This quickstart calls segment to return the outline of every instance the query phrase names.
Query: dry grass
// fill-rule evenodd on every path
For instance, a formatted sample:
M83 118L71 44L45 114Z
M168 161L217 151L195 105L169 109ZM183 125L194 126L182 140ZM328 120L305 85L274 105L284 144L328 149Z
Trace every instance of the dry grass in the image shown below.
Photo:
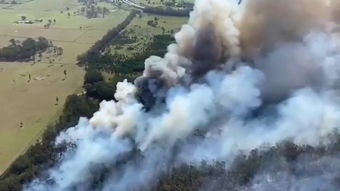
M33 65L26 63L0 63L0 103L1 107L0 112L0 170L4 170L8 165L15 158L40 135L41 131L58 116L58 112L62 109L63 104L67 95L81 91L82 80L84 73L83 69L73 64L59 64L51 65L42 63ZM68 75L65 81L63 71L67 70ZM55 106L57 96L59 99L59 104ZM28 83L28 75L31 74L31 81ZM24 127L19 127L22 121Z

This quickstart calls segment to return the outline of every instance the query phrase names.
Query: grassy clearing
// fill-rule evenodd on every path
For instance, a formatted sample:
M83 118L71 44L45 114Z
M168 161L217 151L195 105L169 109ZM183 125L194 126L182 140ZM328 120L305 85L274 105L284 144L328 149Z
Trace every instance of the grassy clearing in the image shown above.
M85 72L83 68L76 66L76 57L87 50L109 30L122 21L130 12L120 10L116 10L111 6L111 13L103 18L88 19L82 16L67 15L66 9L69 8L71 13L78 10L80 7L76 0L35 0L27 3L12 5L7 5L6 9L1 9L4 5L0 5L0 47L8 45L8 41L13 38L19 40L23 40L29 37L35 38L42 36L53 41L53 44L64 49L64 55L59 57L52 63L49 62L45 55L41 62L35 64L29 63L0 63L0 173L21 153L29 146L36 141L42 131L59 116L66 97L73 93L78 93L82 92L83 77ZM34 24L15 24L14 22L21 19L21 16L26 16L28 20L43 19L43 22ZM49 19L56 19L56 24L53 23L49 29L45 29L44 26ZM63 81L65 69L67 72L67 78ZM57 105L55 105L57 96L59 100ZM29 75L31 75L31 81L28 83Z
M84 73L83 69L71 64L50 65L41 63L33 65L26 63L0 63L0 106L1 104L0 117L0 170L4 170L12 160L34 141L43 129L58 116L58 113L61 109L67 95L81 91L82 81ZM64 80L63 70L67 70L68 74L66 80ZM28 83L28 76L30 73L32 80ZM57 96L59 100L58 105L55 105ZM24 127L19 127L22 121Z
M155 35L160 35L164 34L173 36L173 34L179 30L181 26L187 22L188 18L184 17L157 16L144 14L140 17L136 17L132 22L127 28L122 35L115 40L111 48L111 52L115 54L128 54L127 56L135 53L139 53L143 51L152 41ZM148 25L148 21L154 21L156 17L156 19L158 24L156 26L152 26Z

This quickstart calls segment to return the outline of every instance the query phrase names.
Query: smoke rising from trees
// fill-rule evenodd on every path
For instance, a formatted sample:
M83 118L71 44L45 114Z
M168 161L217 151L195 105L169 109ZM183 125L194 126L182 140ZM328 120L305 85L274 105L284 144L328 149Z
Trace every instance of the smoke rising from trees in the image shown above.
M340 39L337 31L338 3L330 0L248 0L239 5L233 1L221 0L197 0L189 21L175 36L176 44L169 45L167 54L162 58L153 56L145 61L145 72L133 84L126 81L118 83L115 95L116 101L103 101L98 112L90 119L80 119L79 124L61 133L57 139L55 144L69 144L70 148L60 157L60 163L46 172L46 177L41 177L26 185L26 190L142 190L150 187L157 178L171 168L185 164L199 165L203 161L210 163L217 161L224 161L226 171L230 168L234 159L241 153L248 154L255 149L265 150L282 142L288 141L298 145L315 147L331 145L339 130L340 120L339 78L340 72ZM287 190L297 188L309 191L309 181L319 185L312 188L332 188L339 187L327 179L335 173L332 168L327 168L318 176L312 174L311 165L316 161L306 154L306 159L297 160L296 165L304 174L296 178L285 170L273 174L269 170L259 173L254 179L249 189L258 190L273 190L273 184L288 184L288 187L275 187L276 190ZM329 160L338 167L339 160L327 157L317 160L326 165ZM99 181L93 178L102 175ZM111 169L101 173L101 169ZM268 173L273 180L268 181Z

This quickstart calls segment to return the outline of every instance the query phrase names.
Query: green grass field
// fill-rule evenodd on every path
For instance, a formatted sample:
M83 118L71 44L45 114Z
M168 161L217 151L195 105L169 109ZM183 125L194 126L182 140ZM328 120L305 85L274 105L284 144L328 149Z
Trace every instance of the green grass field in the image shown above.
M52 63L45 59L35 64L31 63L0 63L0 173L7 168L9 164L29 146L36 141L43 130L58 117L63 106L66 97L73 93L82 93L83 76L85 72L83 68L76 66L76 57L87 50L93 44L102 37L105 33L123 20L129 13L128 11L118 10L114 7L108 4L103 5L110 7L110 14L102 18L88 19L83 16L75 15L68 16L65 10L69 8L71 13L76 12L80 7L76 0L35 0L27 3L12 5L6 5L6 8L1 9L4 5L0 6L0 47L6 46L11 38L22 40L28 37L35 38L41 36L53 41L54 45L64 48L64 54ZM29 20L43 19L43 23L29 24L15 24L14 22L21 19L21 16L26 16ZM43 26L50 19L56 19L56 23L51 25L50 29L45 29ZM67 70L67 77L64 81L64 70ZM31 75L31 81L28 83L28 75ZM57 96L59 100L58 105L55 105Z
M167 34L172 35L179 30L183 24L187 23L188 18L184 17L177 17L153 15L143 14L142 17L136 17L126 29L124 33L125 38L131 39L131 42L122 44L118 43L114 43L111 48L112 53L125 54L129 54L141 52L152 40L152 37L156 35ZM154 27L147 24L148 21L155 19L156 16L158 24Z

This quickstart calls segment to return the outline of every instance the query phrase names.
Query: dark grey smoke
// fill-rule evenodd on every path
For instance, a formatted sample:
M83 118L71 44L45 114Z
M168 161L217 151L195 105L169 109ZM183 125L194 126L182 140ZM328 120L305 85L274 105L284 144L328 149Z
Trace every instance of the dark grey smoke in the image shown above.
M155 105L158 105L164 103L166 96L166 94L169 88L164 80L158 78L146 77L142 77L138 79L137 79L135 83L136 86L138 90L136 95L138 99L144 106L147 111L151 110Z
M191 67L192 72L191 74L194 79L196 79L200 78L210 71L217 68L218 65L226 61L226 59L223 60L221 57L222 55L221 48L219 44L220 42L216 38L214 29L210 26L208 25L207 27L199 31L198 30L197 39L194 49L193 61L192 68Z
M308 86L317 88L319 86L323 77L320 72L322 69L317 56L314 57L313 53L302 43L279 43L265 56L255 60L255 67L262 71L264 73L266 80L262 87L262 92L263 100L270 103L282 101L298 89Z
M302 41L305 35L311 32L320 32L325 31L325 27L329 19L330 10L327 5L327 0L248 0L244 2L246 10L240 23L240 32L241 47L243 50L243 55L246 57L252 57L261 54L265 54L275 47L277 43Z

